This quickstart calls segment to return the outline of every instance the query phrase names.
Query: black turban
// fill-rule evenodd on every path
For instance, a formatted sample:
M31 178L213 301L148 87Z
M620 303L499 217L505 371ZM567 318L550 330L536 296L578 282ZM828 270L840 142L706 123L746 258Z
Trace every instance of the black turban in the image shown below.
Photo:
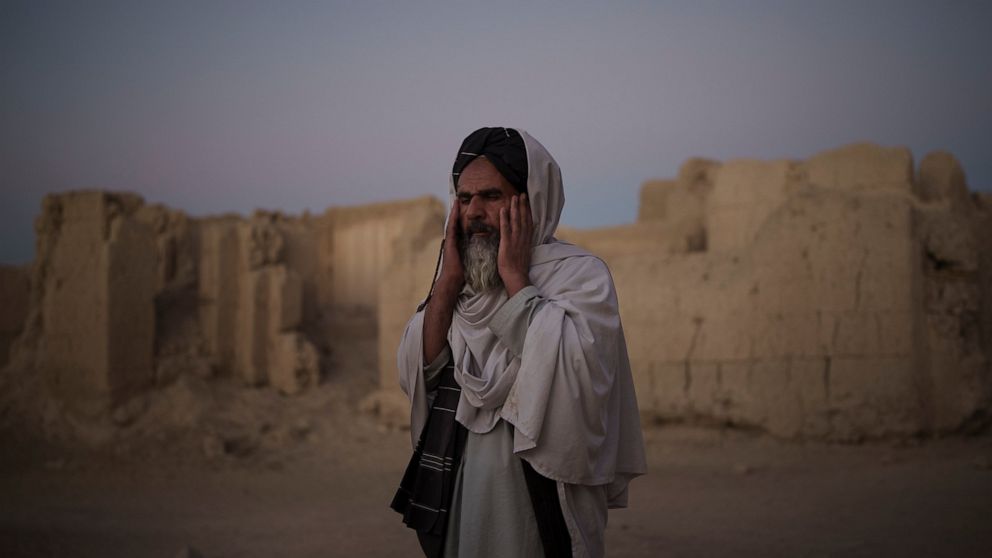
M452 173L454 185L457 191L459 177L464 168L479 156L484 156L517 191L523 193L527 191L528 164L525 144L519 132L511 128L493 127L491 128L481 128L470 134L463 142L454 163Z

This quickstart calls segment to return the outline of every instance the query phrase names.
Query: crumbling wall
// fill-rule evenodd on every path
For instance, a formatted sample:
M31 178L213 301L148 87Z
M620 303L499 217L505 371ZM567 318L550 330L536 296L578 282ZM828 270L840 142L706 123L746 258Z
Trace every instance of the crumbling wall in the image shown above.
M28 316L30 291L30 271L27 267L0 266L0 308L4 308L0 315L0 368L7 364L11 345L23 330Z
M327 373L336 374L335 365L352 363L349 353L362 343L355 336L376 336L380 283L392 273L388 268L422 243L425 235L433 234L438 220L443 218L443 206L432 197L347 208L332 207L320 216L289 217L276 213L258 212L248 221L233 216L204 220L199 227L200 248L199 281L201 326L214 366L222 373L234 373L250 385L271 384L290 394L317 383L322 367ZM373 354L371 371L367 365L364 370L370 381L378 378L379 363ZM371 331L360 325L370 323Z
M770 214L783 204L790 192L796 188L797 173L795 164L788 161L769 162L749 160L734 160L715 167L713 185L704 202L706 219L707 249L713 252L747 249Z
M992 302L992 284L989 280L992 269L992 232L989 208L968 193L963 170L953 156L942 151L928 154L921 162L916 194L927 203L919 209L919 232L922 255L923 304L921 365L927 368L928 410L935 429L943 431L984 426L992 401L990 394L989 359L992 354L992 334L989 307Z
M397 256L398 239L409 236L417 237L420 233L419 222L423 213L434 214L440 206L435 198L426 197L416 199L351 207L331 207L315 223L318 250L317 259L318 274L321 279L318 288L318 301L325 306L362 306L373 311L378 305L378 284ZM410 244L399 240L401 247Z
M45 197L42 215L37 220L38 250L32 289L37 290L36 327L28 333L37 336L32 343L35 370L42 374L49 388L76 411L86 416L102 414L152 382L155 329L154 299L157 277L154 230L135 216L143 202L137 195L100 192L74 192Z
M697 230L691 228L687 229L683 224L673 224L657 221L646 221L628 225L590 229L577 229L561 225L556 233L558 237L572 243L580 245L595 254L610 254L615 257L622 255L637 254L643 251L645 244L649 244L659 253L684 253L702 248L697 242L701 237L697 235Z
M793 200L774 215L748 254L687 254L658 258L631 256L610 263L617 282L625 326L643 408L665 420L691 419L754 426L785 436L827 436L839 438L915 432L919 401L911 394L914 382L912 334L912 287L909 280L914 255L906 242L878 242L889 226L908 230L912 223L906 206L887 207L884 202L868 205L853 204L844 194L817 192Z
M610 264L617 286L641 408L646 418L750 426L781 436L850 440L977 429L988 424L992 394L989 358L992 348L992 197L968 193L963 171L951 155L937 152L924 158L916 174L908 150L860 144L820 153L806 161L687 160L674 180L650 181L642 187L639 220L632 225L589 230L561 228L557 236L587 247ZM47 197L37 224L37 253L26 310L6 312L0 336L21 332L11 349L11 364L27 378L42 377L49 392L86 417L104 414L137 393L171 384L183 374L231 376L250 386L266 385L291 394L347 372L362 380L355 396L379 387L363 404L391 423L404 424L409 411L396 383L395 351L406 322L431 285L446 207L433 197L353 208L332 208L321 215L296 217L261 210L248 218L233 215L196 219L128 194L74 192ZM23 276L0 275L1 294L23 291Z
M37 224L37 259L30 272L4 268L0 281L3 296L10 296L0 334L4 352L13 336L14 367L2 376L4 413L15 405L17 414L37 406L45 431L58 435L76 429L89 439L105 439L108 426L129 424L147 408L147 399L184 376L229 376L249 386L269 386L289 395L317 385L324 373L339 378L345 371L360 379L358 395L378 384L378 285L400 253L406 259L439 229L444 207L432 197L356 208L332 208L320 217L286 215L258 210L248 218L232 215L196 219L162 205L148 205L137 195L102 192L70 192L46 197Z
M234 375L250 386L271 385L285 393L296 393L319 382L320 375L320 352L303 331L306 288L303 273L313 276L311 244L306 242L309 220L300 221L280 214L258 211L248 221L232 216L208 219L200 224L199 277L199 317L205 345L213 368L222 375Z
M396 362L397 349L407 322L427 295L431 287L443 234L445 207L439 202L432 199L427 203L420 204L417 210L407 213L403 235L397 237L392 247L393 258L377 286L377 332L378 390L363 401L363 408L376 413L383 422L394 426L407 424L409 417L409 408L406 398L399 390Z
M963 175L944 159L925 159L917 181L908 151L861 144L821 153L804 162L733 161L720 165L707 161L702 199L703 215L687 210L704 227L705 251L676 250L678 244L659 244L648 235L626 234L622 246L602 241L625 234L617 229L560 234L607 259L617 284L641 408L649 418L753 426L781 436L844 439L952 431L985 419L991 390L987 329L980 325L992 291L981 275L982 233L982 214L963 186ZM667 188L667 194L641 195L653 204L640 218L665 225L672 193L687 186L680 180L648 183L642 192ZM955 204L940 192L954 192Z
M157 276L156 289L157 293L187 289L196 284L196 223L184 213L159 204L141 205L135 212L136 219L151 228L155 235L155 253Z
M660 228L665 231L664 251L685 252L702 251L708 247L706 205L714 186L716 175L720 167L715 161L699 158L691 158L682 165L675 180L651 180L644 183L641 189L637 224L642 225L650 224L656 229ZM587 235L593 238L599 235L593 234Z
M198 297L198 317L206 352L212 369L223 375L235 374L239 334L238 328L239 316L238 310L241 298L242 278L247 269L241 237L239 233L240 219L235 216L205 219L199 226Z
M657 254L676 254L705 251L709 242L707 236L707 204L712 195L716 179L721 168L715 161L692 157L681 166L678 177L673 180L649 180L642 184L637 222L633 224L593 229L578 229L561 225L556 233L558 237L580 245L596 254L609 254L613 257L642 253L647 245Z

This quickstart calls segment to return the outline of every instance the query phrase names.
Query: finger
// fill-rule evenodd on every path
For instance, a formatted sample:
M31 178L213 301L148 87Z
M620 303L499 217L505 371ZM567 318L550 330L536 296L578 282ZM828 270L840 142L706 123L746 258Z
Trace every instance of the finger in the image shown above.
M510 235L516 235L519 231L519 211L518 204L519 200L518 196L512 196L510 204Z
M517 234L519 238L518 242L521 244L525 244L529 243L531 234L530 229L530 221L528 208L525 196L522 194L519 201L519 208L518 229Z
M449 230L452 229L457 222L460 211L459 210L460 201L456 198L453 202L449 213L447 227Z
M509 221L506 208L500 208L499 217L500 215L500 239L499 248L501 252L505 244L509 241L510 229Z
M533 218L529 202L529 198L526 194L522 194L521 199L521 210L523 214L523 222L528 234L533 230Z
M457 237L458 233L460 209L460 203L456 198L452 205L451 211L449 213L447 225L445 232L445 238L448 240L453 240Z

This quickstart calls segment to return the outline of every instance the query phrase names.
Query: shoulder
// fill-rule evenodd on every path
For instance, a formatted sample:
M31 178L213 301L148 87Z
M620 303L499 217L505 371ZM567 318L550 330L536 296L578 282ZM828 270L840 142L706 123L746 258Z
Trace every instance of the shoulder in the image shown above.
M561 301L568 300L575 303L600 304L605 303L611 308L616 306L616 296L615 287L607 265L603 260L591 254L575 255L544 263L532 269L531 278L541 294L548 298Z
M595 275L604 275L608 277L610 273L607 264L599 257L575 245L560 242L555 245L547 245L540 247L545 249L542 254L536 254L531 266L536 270L545 271L552 270L556 272L577 273L587 273Z
M571 256L557 260L553 263L559 273L563 273L574 274L579 277L588 278L594 277L610 279L610 272L606 263L599 257L590 253Z
M583 248L573 244L552 238L552 242L535 247L530 264L534 267L550 265L560 267L585 267L593 269L598 267L603 272L608 273L608 268L603 260Z

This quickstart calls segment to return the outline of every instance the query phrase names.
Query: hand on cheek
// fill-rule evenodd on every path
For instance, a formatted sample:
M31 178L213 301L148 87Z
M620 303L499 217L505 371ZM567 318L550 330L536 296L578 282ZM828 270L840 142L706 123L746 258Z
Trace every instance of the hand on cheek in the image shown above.
M500 209L500 241L498 255L498 270L508 296L511 297L524 287L530 284L529 277L533 223L528 200L526 194L512 196L508 207Z
M460 225L460 203L456 198L448 217L447 227L445 233L443 256L443 262L439 280L458 291L464 283L464 271L458 247L458 241Z

